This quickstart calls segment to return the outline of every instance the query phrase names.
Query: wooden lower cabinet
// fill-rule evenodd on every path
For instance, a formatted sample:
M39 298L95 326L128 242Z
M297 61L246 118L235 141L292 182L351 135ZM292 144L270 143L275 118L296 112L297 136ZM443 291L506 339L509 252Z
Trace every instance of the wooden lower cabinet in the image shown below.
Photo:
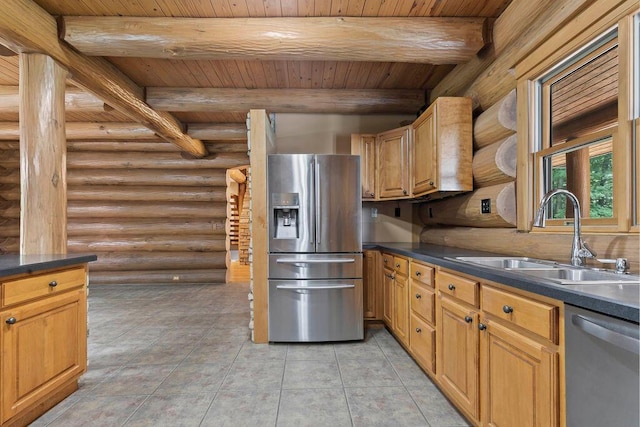
M489 426L516 426L527 427L559 425L558 416L558 353L553 346L548 346L514 331L494 321L483 319L481 321L487 328L481 332L481 359L485 364L481 367L483 388L482 393L483 404L482 413L482 424Z
M0 351L1 357L0 394L1 398L0 413L0 425L24 425L36 418L76 389L79 376L87 370L87 305L85 281L70 280L82 275L86 281L86 270L81 268L76 271L71 270L0 283L5 291L17 284L29 286L20 287L24 292L17 295L15 304L6 304L0 311ZM32 292L29 288L32 282L36 284L32 288L43 292Z
M380 320L382 316L383 295L382 294L380 275L379 270L380 272L379 252L374 250L370 250L363 253L363 311L365 320Z
M393 296L394 304L393 314L394 318L394 333L399 341L406 346L409 346L409 291L408 280L406 276L399 274L395 275Z
M438 381L441 387L462 411L466 413L473 420L479 420L479 338L478 321L479 315L477 310L440 294L440 300L437 321L436 372Z
M431 374L435 376L435 341L436 333L434 328L412 312L410 318L410 350L411 354L421 367Z
M394 310L394 290L395 286L394 279L394 274L392 270L384 268L383 273L383 321L389 328L393 330Z

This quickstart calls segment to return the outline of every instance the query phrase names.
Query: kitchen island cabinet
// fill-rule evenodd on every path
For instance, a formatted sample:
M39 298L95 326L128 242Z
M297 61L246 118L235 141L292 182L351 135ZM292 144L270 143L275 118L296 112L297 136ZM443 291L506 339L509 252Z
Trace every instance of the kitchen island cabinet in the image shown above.
M2 298L0 304L0 351L2 355L0 378L0 422L1 426L26 425L77 389L78 378L87 370L87 262L95 260L95 256L81 257L58 257L58 262L40 258L43 262L29 266L24 263L9 266L0 264L0 286Z

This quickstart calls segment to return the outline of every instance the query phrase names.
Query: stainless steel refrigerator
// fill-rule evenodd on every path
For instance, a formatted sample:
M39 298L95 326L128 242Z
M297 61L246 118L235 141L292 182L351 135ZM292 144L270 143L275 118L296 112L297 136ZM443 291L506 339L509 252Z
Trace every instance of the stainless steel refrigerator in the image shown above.
M268 174L269 248L269 340L279 342L312 342L358 340L364 339L363 314L361 213L360 156L342 155L274 154L268 156L267 169Z

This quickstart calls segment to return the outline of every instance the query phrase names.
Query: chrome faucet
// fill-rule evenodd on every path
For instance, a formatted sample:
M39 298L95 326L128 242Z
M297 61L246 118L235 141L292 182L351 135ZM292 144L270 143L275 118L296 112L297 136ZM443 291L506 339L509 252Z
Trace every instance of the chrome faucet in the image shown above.
M533 222L533 226L544 228L546 224L545 209L548 203L552 197L558 194L563 194L573 203L574 217L574 233L571 252L571 264L574 266L585 266L586 263L585 258L595 258L597 254L582 240L581 233L580 202L573 193L563 189L556 189L546 193L540 201L540 206Z

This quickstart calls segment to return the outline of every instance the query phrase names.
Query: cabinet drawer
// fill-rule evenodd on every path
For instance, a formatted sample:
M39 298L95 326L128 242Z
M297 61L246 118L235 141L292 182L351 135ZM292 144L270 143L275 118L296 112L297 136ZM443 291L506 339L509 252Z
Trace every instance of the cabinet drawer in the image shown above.
M412 261L410 264L410 277L414 280L421 282L431 287L434 287L433 279L433 275L434 269L425 265L417 263Z
M410 286L410 304L411 310L428 322L433 324L435 315L434 311L435 305L435 294L434 290L416 281L412 280Z
M84 285L86 281L86 270L82 267L59 271L14 280L2 283L3 291L3 306L6 306L49 295Z
M393 255L387 254L388 253L383 253L382 255L382 259L383 265L385 268L394 269L393 259Z
M444 294L451 296L474 306L478 307L478 282L451 274L446 272L439 271L437 272L436 281L438 290Z
M410 347L412 355L419 363L422 368L435 375L435 329L433 328L421 319L412 313L410 321Z
M395 256L393 258L393 266L396 272L405 276L408 276L409 270L409 264L408 259Z
M558 319L558 307L548 304L536 301L488 286L483 286L481 293L482 297L482 308L484 312L490 314L526 329L554 342L557 342Z

